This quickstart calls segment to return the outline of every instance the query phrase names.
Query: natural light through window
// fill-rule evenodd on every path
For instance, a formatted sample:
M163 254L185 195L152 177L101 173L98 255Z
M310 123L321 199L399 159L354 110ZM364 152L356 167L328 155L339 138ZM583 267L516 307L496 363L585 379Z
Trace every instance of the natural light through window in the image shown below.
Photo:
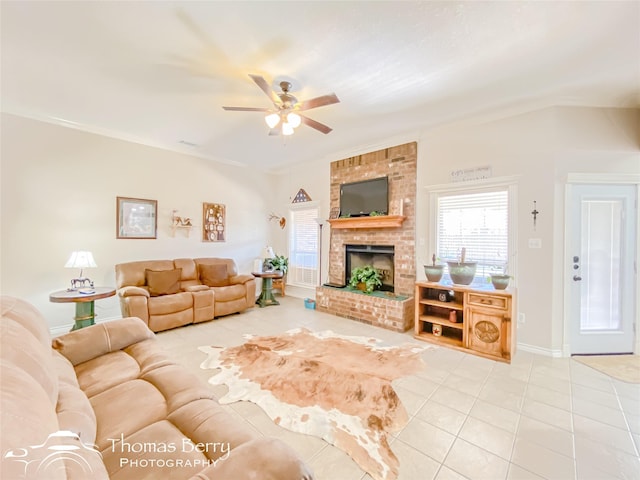
M508 189L476 193L440 194L437 200L437 225L436 254L442 262L459 260L463 247L466 253L465 261L477 262L476 281L481 281L492 273L501 273L508 268L509 255Z
M289 248L289 258L288 283L301 286L315 287L318 282L318 245L319 227L317 221L319 214L319 210L316 206L306 208L297 208L290 211Z

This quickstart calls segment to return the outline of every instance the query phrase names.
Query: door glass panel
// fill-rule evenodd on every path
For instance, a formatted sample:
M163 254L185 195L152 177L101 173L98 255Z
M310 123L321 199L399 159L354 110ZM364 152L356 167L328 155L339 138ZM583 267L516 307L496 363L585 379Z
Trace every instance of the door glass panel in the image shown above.
M623 205L621 200L582 199L582 223L581 274L582 278L580 327L581 331L621 330L622 322L620 307L621 301L621 279L622 217Z

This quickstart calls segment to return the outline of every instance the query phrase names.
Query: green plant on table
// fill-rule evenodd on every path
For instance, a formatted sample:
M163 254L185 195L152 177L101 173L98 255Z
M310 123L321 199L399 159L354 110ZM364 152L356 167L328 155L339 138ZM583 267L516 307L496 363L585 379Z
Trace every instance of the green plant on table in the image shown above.
M367 265L362 267L357 267L352 270L349 285L354 288L358 288L358 284L363 283L365 287L364 291L367 293L372 293L376 288L382 286L382 278L378 270L371 265Z
M288 269L288 258L283 255L276 255L272 258L269 258L264 260L263 267L266 270L274 270L281 271L286 276Z

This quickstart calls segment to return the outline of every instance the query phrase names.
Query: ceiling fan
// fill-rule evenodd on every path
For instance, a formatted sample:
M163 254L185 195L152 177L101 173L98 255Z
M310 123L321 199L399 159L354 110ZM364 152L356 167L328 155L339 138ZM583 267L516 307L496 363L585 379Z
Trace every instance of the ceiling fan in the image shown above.
M334 93L313 98L309 100L300 101L290 93L291 83L286 81L279 82L282 93L275 93L261 75L248 74L251 78L269 98L273 104L275 108L247 107L234 107L222 106L225 111L245 111L268 112L265 118L266 123L270 128L269 135L291 135L298 126L302 123L323 133L327 134L331 132L331 128L300 113L318 107L339 103L340 101Z

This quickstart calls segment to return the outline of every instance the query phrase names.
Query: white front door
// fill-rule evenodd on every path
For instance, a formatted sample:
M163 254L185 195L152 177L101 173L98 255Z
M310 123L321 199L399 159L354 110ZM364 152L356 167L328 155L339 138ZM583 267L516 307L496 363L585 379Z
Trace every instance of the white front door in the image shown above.
M629 185L574 185L571 189L568 246L569 259L566 266L570 271L568 278L571 303L569 310L571 335L570 346L572 354L632 353L634 341L636 262L635 253L636 249L637 187Z

